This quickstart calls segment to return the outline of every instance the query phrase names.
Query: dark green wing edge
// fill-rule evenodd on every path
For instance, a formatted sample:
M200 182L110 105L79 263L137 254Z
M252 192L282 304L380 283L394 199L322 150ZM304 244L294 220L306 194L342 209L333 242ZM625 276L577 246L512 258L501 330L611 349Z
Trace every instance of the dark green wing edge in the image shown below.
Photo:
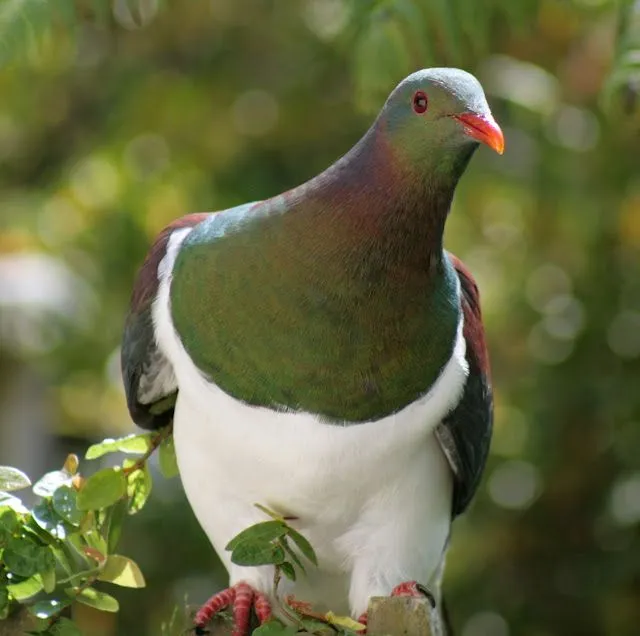
M158 268L165 255L171 234L176 230L193 227L206 218L208 213L189 214L177 220L162 230L149 252L137 275L133 290L129 314L126 319L121 349L121 368L129 412L134 422L143 429L155 429L165 426L172 421L178 390L177 382L170 363L157 346L152 317L152 305L157 295L159 286L158 275Z
M466 343L466 358L469 368L469 373L462 397L455 409L450 412L436 429L436 435L452 468L454 475L454 489L452 507L452 518L465 511L477 490L486 462L489 450L493 423L493 399L489 363L480 308L478 288L472 276L460 260L449 254L459 277L461 285L464 326L463 332Z

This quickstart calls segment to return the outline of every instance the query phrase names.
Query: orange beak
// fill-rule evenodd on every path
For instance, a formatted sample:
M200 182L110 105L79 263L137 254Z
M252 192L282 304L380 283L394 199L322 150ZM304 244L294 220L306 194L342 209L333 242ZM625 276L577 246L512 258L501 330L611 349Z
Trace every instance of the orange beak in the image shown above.
M491 116L482 116L472 113L463 113L461 114L452 116L463 124L465 134L480 142L485 144L501 155L504 153L504 136L499 126Z

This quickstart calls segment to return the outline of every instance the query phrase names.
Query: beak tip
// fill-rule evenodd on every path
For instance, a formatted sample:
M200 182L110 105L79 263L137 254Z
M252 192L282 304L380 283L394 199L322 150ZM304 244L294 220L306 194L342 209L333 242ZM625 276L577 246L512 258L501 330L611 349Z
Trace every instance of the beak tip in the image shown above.
M504 154L505 142L503 132L495 121L491 116L481 116L474 113L465 113L455 116L463 125L465 134L479 142L483 143L492 149L500 155Z

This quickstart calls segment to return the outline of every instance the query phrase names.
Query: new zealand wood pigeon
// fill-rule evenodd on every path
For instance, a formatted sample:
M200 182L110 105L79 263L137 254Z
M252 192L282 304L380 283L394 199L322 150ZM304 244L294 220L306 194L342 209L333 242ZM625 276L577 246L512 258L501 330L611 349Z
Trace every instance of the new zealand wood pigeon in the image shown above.
M492 397L478 291L472 275L455 256L443 249L443 230L457 183L480 142L502 154L504 141L477 79L460 69L434 68L412 73L394 89L372 126L349 152L321 174L282 195L214 213L188 214L162 230L137 276L122 346L122 368L131 417L142 428L154 429L173 421L178 464L186 493L197 518L230 573L230 587L209 606L235 605L236 634L246 634L251 605L262 621L268 617L273 567L245 568L232 563L224 546L240 531L267 518L254 504L259 503L293 519L292 524L312 542L320 563L297 582L283 584L282 591L331 610L362 616L371 596L415 593L423 583L440 605L440 584L452 520L466 509L478 485L488 452L492 423Z

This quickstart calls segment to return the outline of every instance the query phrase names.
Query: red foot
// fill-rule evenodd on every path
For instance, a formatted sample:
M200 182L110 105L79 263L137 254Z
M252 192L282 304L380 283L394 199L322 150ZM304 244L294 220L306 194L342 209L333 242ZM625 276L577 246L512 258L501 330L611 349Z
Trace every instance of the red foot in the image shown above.
M435 600L427 588L415 581L408 581L400 584L393 588L390 596L406 596L420 598L427 597L434 608L435 606ZM367 611L358 618L358 622L366 626L368 621ZM357 633L361 634L366 634L366 628Z
M215 614L229 606L233 607L234 626L232 636L249 636L251 610L252 606L261 625L270 619L272 614L270 604L266 596L245 583L239 583L214 595L200 608L194 619L195 633L200 636L208 633L206 627Z
M365 628L357 632L359 634L365 634L367 633L367 629L368 617L367 612L364 612L358 619L358 623L365 625Z
M406 596L420 598L427 597L430 601L432 605L435 605L435 600L427 588L415 581L407 581L409 582L404 582L396 586L391 592L391 596Z

